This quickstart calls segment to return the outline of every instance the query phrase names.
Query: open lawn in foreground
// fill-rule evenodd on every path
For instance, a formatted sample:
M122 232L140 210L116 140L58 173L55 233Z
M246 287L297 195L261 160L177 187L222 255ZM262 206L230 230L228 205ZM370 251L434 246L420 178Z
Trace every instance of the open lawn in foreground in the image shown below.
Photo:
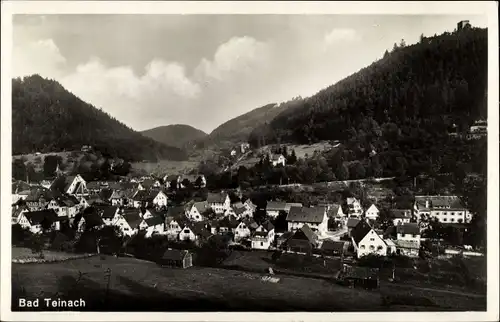
M46 264L13 264L12 269L13 296L12 309L18 311L17 302L20 297L31 299L42 297L83 298L87 306L80 310L97 311L280 311L391 311L396 307L405 307L409 311L424 308L427 310L480 310L486 299L453 294L446 294L447 301L422 300L418 302L419 308L413 308L411 301L392 304L386 295L395 292L387 286L375 291L369 291L347 288L325 280L283 275L277 284L261 281L262 274L223 269L194 267L186 269L164 268L153 263L130 258L117 258L109 256L70 260L65 262ZM422 297L429 298L432 292L421 290ZM411 295L418 290L398 290Z

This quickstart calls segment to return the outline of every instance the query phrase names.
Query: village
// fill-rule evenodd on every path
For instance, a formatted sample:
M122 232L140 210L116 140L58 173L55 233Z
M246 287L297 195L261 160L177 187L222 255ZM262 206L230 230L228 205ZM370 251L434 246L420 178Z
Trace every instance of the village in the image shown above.
M150 176L112 182L85 181L80 175L70 177L56 170L57 176L54 180L31 185L22 181L12 182L12 225L18 225L32 234L42 234L72 229L78 234L91 230L98 230L104 227L114 227L120 236L129 240L136 236L161 238L176 242L188 242L200 246L216 236L223 236L229 247L240 250L281 252L322 257L337 257L347 262L369 256L387 257L392 255L416 258L432 250L423 246L425 240L429 246L434 239L421 237L432 222L466 228L472 217L458 196L445 195L433 196L415 196L412 209L391 209L389 221L381 225L380 211L375 202L365 208L356 197L348 197L343 203L310 205L306 207L299 203L276 200L268 200L264 209L259 209L250 198L245 198L241 189L237 195L223 191L207 192L205 200L190 200L176 204L171 198L172 194L183 189L206 190L207 181L204 175L166 175L160 178ZM162 262L171 265L186 268L194 264L188 249L169 248L164 250ZM468 245L456 245L443 251L443 255L460 254L467 256L482 256ZM256 216L257 212L265 213L265 216Z

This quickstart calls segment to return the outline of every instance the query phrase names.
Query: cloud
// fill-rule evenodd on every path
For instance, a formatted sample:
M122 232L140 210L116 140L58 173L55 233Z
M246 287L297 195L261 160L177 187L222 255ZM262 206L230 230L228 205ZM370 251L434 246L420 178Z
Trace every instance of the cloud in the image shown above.
M356 41L360 39L359 35L357 33L354 29L344 28L336 28L325 34L324 38L324 42L328 45L331 45L336 44L340 42L352 41Z
M60 76L60 72L64 67L66 60L55 43L52 39L42 39L37 41L31 42L24 46L14 45L12 53L13 65L13 72L14 76L23 76L38 73L43 75L46 77L55 78Z
M214 55L213 61L203 58L195 71L196 78L204 80L209 82L213 80L222 81L229 81L235 76L248 75L264 68L269 60L270 54L270 45L264 42L261 42L251 37L245 36L243 37L234 37L229 40L218 47Z

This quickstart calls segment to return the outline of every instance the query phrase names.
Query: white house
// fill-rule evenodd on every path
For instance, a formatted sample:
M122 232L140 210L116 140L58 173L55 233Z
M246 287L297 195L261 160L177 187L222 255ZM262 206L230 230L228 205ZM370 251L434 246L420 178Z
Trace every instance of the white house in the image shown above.
M223 214L230 206L230 199L228 194L226 193L208 193L207 202L212 209L213 209L216 214Z
M359 217L362 215L363 211L360 201L357 198L349 197L347 199L347 204L349 217L355 216L353 217Z
M116 219L113 224L114 226L118 227L123 235L127 236L131 236L137 234L139 230L139 226L143 219L141 217L137 209L124 209L116 215Z
M266 207L266 213L268 217L275 218L279 216L280 211L286 211L286 203L284 202L272 201L268 201Z
M327 212L325 207L292 207L285 220L288 222L288 231L295 231L302 227L305 223L310 227L312 231L319 235L325 235L328 230L328 219Z
M371 220L377 220L378 217L380 212L376 206L377 205L373 204L365 211L365 217Z
M390 211L393 221L393 225L396 226L401 225L406 223L410 223L411 219L411 210L409 209L391 209Z
M370 254L374 254L383 256L387 256L387 245L384 241L372 228L369 224L364 221L360 221L351 231L351 236L352 242L358 258Z
M156 191L152 193L153 195L157 194L156 195L153 199L153 205L157 206L158 207L166 207L168 203L168 198L166 194L162 191L161 190L157 191L157 193Z
M420 229L417 223L404 223L404 224L396 226L396 235L397 233L396 239L399 240L411 241L417 243L419 247L420 245L421 236Z
M247 210L253 214L256 211L257 207L251 200L249 197L243 204L247 209Z
M465 207L459 197L455 196L442 196L438 195L436 196L415 196L414 208L414 212L418 220L424 217L437 218L438 221L445 224L450 223L468 223L473 218L469 212Z
M232 157L236 156L237 152L237 151L233 149L230 154Z
M74 196L59 196L52 199L47 205L47 209L52 209L61 217L66 217L70 219L73 219L82 207L81 208L80 203Z
M251 233L250 227L248 226L246 222L242 221L241 221L235 230L234 237L235 241L237 242L245 238L246 238L250 237Z
M58 215L51 209L42 210L27 212L23 212L18 215L18 222L23 228L28 229L35 234L42 233L45 228L55 230L60 230L60 220L64 218L56 216Z
M145 237L148 238L154 235L161 235L165 234L165 226L164 219L160 216L153 216L143 220L140 225L139 228L142 230L146 230L146 232Z
M65 193L69 195L81 196L85 196L89 194L89 193L86 187L86 181L78 174L74 176L70 176L60 177L55 180L54 181L51 186L59 191L60 180L64 180L64 187L61 192Z
M271 159L271 162L274 167L278 166L279 165L285 166L286 160L286 158L281 154L277 154L279 155L273 155Z
M275 232L274 227L270 221L267 221L258 227L251 238L251 247L254 249L269 249L272 245L274 241L275 237Z
M187 223L182 229L178 236L180 241L190 241L199 242L201 239L208 238L211 234L206 228L204 223Z
M210 207L207 201L202 201L204 202L195 202L186 212L186 216L192 221L194 221L199 222L205 220L204 215L210 208Z
M344 213L342 208L340 204L331 204L327 212L329 218L333 218L334 220L339 221L344 220L346 216Z

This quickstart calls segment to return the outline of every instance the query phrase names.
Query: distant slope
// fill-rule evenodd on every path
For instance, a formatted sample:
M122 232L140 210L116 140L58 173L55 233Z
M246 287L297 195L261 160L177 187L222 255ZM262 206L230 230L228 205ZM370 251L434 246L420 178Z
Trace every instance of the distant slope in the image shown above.
M196 140L202 139L208 135L204 132L191 126L182 124L176 124L172 125L162 126L143 131L141 131L142 134L159 142L167 145L182 148L186 145Z
M186 153L181 149L164 145L144 136L128 127L106 113L83 101L68 91L56 81L45 79L38 75L28 77L12 79L12 138L13 154L21 154L37 152L52 152L80 150L83 145L91 145L95 150L112 157L119 157L129 161L166 159L177 160L186 160Z
M301 98L297 98L289 102L280 104L272 103L256 109L230 120L224 123L215 129L205 138L198 141L198 147L202 148L209 146L215 146L225 148L229 145L245 141L246 142L250 133L257 127L267 124L276 116L287 109L297 104L301 101Z

